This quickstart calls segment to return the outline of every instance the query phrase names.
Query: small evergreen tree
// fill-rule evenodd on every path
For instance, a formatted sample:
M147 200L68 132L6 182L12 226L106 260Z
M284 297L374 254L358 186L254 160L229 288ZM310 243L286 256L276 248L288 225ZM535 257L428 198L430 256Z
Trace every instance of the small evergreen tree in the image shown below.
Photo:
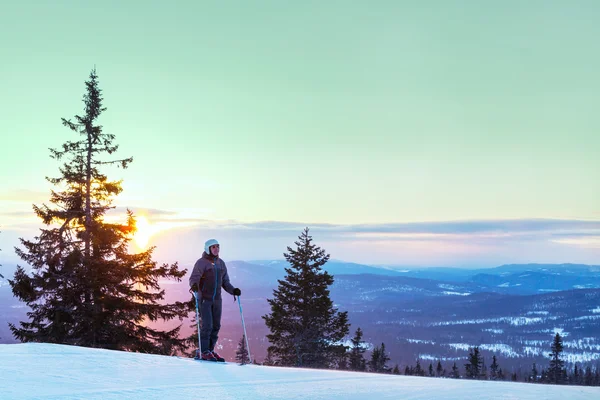
M577 364L575 364L573 372L573 374L569 376L569 383L572 385L579 385L580 383L580 372L578 367Z
M429 368L428 369L429 377L433 377L434 375L434 371L432 363L430 362Z
M530 373L529 381L534 383L538 381L538 372L537 367L535 361L532 366L531 375Z
M398 364L397 363L393 369L392 373L396 375L400 375L400 372Z
M168 331L153 328L149 323L159 320L184 319L189 311L185 303L165 304L159 281L166 279L180 281L187 271L179 269L177 263L159 265L151 259L154 247L137 254L129 254L128 247L135 229L135 217L129 210L126 224L109 223L104 220L106 213L113 208L112 201L122 190L120 181L110 181L100 169L113 165L126 168L133 158L114 160L109 159L118 149L114 135L105 133L97 120L105 110L96 72L92 70L86 85L83 116L75 116L75 122L63 118L62 123L80 138L76 141L67 141L58 149L51 149L51 157L64 163L57 178L45 178L57 188L51 192L50 200L51 205L33 206L34 212L46 226L34 240L20 239L23 248L16 248L17 255L34 269L31 276L19 265L13 280L9 280L14 296L26 303L31 310L28 314L29 322L20 322L20 327L9 324L14 337L23 342L47 342L151 353L170 354L186 350L185 342L179 338L180 326Z
M549 382L557 384L563 383L564 379L564 375L566 371L564 369L564 361L560 358L563 350L563 346L562 339L559 333L557 332L554 338L551 349L550 358L551 358L550 363L549 371L548 372Z
M458 368L456 364L456 362L454 362L452 369L452 378L457 379L461 378L460 377L459 369Z
M356 371L365 371L366 367L366 361L364 358L363 354L366 350L364 344L366 343L362 340L363 334L362 330L358 327L355 333L355 335L351 340L352 345L350 350L349 359L349 369Z
M437 364L436 371L436 376L438 377L442 377L444 375L443 372L443 368L439 359Z
M243 335L238 344L238 346L236 352L236 361L243 365L247 364L249 361L249 357L248 350L246 346L246 340L245 335Z
M267 366L272 366L276 365L276 362L274 361L272 356L270 352L267 352L267 355L262 365Z
M585 372L583 384L586 386L592 386L594 381L592 371L590 366L587 366Z
M368 361L369 370L372 372L380 372L377 370L379 363L379 361L381 357L381 350L379 346L376 346L373 350L371 354L371 358L369 362Z
M479 352L479 347L475 347L469 350L468 362L465 366L466 373L466 377L470 379L479 379L482 372L482 368L483 362L482 358Z
M349 369L348 358L348 353L346 352L342 353L340 353L337 363L337 369L343 370L347 370Z
M410 367L407 365L405 368L404 374L407 376L412 375Z
M414 375L419 376L425 376L425 372L420 363L420 359L417 359L416 367L415 367L414 371Z
M482 364L481 369L478 380L479 379L487 380L488 379L487 372L487 366L486 366L484 358L482 356Z
M371 371L380 373L385 372L389 372L389 368L386 365L390 359L387 354L385 349L385 345L383 342L380 346L376 346L372 353L371 358L369 365Z
M497 380L505 380L506 378L504 373L501 367L500 369L499 367Z
M289 366L327 368L332 366L347 349L341 342L349 331L347 312L338 312L333 306L328 287L333 284L334 278L322 269L330 257L324 250L313 244L307 227L296 242L296 250L289 247L284 256L291 267L285 269L287 274L284 279L278 281L279 285L273 292L275 298L267 300L271 308L271 313L262 317L271 333L267 335L270 345L268 350L281 366Z
M498 380L499 376L499 366L497 362L497 359L495 355L494 356L493 354L492 363L490 366L490 380Z

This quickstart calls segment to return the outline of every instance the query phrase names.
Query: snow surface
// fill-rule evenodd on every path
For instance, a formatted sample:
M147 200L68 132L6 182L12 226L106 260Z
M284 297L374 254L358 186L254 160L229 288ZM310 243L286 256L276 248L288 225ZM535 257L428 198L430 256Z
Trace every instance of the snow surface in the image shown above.
M239 400L262 399L437 399L457 400L466 398L487 399L600 399L600 387L559 386L504 382L476 381L304 369L269 367L250 365L242 366L232 363L222 364L195 361L191 359L58 345L57 344L0 344L0 398L4 400L21 399L144 399L234 399Z

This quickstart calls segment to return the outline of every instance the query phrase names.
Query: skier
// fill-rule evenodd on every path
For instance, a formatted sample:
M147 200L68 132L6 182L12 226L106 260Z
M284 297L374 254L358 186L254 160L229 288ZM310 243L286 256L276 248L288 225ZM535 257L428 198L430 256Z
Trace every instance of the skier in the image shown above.
M192 291L197 293L201 316L202 325L201 323L200 338L201 350L200 359L210 361L226 361L221 357L214 351L218 335L221 325L222 304L221 291L221 287L227 292L234 296L240 296L242 291L238 288L234 288L230 282L225 263L219 256L220 246L217 240L211 239L205 242L204 252L201 257L195 264L189 279L189 284Z

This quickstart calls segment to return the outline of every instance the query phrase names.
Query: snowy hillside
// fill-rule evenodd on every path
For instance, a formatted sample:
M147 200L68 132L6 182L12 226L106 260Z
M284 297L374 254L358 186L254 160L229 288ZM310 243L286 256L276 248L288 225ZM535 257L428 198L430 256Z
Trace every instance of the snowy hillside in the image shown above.
M479 399L600 399L600 388L541 385L518 383L437 379L361 373L270 367L247 365L202 363L190 359L47 344L0 344L0 396L3 400L22 399L168 399L283 399L454 399L475 398Z

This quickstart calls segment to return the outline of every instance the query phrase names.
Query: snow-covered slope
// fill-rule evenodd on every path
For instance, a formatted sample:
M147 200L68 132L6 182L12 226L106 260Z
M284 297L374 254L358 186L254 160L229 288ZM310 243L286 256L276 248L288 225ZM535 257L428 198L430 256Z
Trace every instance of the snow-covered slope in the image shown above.
M233 363L215 364L180 358L48 344L0 344L0 396L3 400L24 399L230 399L244 400L257 399L460 399L468 398L487 399L600 399L600 388L541 385L518 383L457 380L304 369L266 367L250 365L242 366Z

